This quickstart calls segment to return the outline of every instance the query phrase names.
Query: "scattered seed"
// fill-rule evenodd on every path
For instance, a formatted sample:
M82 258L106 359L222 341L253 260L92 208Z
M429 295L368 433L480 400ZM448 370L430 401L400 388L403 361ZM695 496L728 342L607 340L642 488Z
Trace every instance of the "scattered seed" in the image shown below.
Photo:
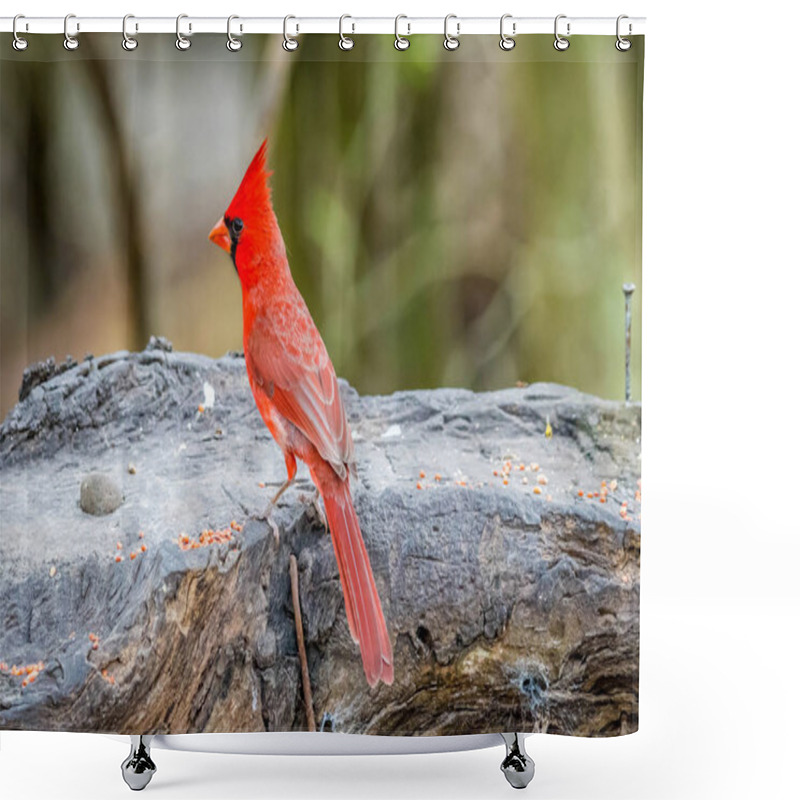
M51 578L55 576L56 574L56 568L55 566L51 566L49 572L49 574Z
M140 531L138 535L139 540L140 539L143 539L145 535L144 532L145 531Z
M535 486L533 489L534 494L540 495L541 493L541 489L539 486Z
M441 480L441 475L438 473L436 473L434 477L434 480L438 482L442 481Z
M202 414L205 410L205 408L203 404L199 404L197 408L198 412Z
M584 491L583 490L579 490L578 492L578 496L581 497L585 496L584 495Z
M130 461L127 468L130 475L131 474L136 474L136 469L135 465L131 462Z
M122 561L122 557L120 555L116 555L115 558L115 562L119 563L120 562Z
M135 552L131 552L130 555L130 560L135 560L137 554Z
M612 491L616 491L617 487L618 487L618 483L616 479L615 479L611 481L609 485L609 489Z
M258 484L259 488L265 488L265 483L263 482L259 482Z
M547 485L548 481L547 477L543 474L540 474L537 478L537 482L541 485Z
M141 547L141 552L146 552L147 548L145 544L142 544Z
M122 544L119 540L116 545L116 549L118 550L122 550Z
M423 488L422 483L418 481L416 484L416 488L419 490L421 490Z
M503 480L503 484L507 486L509 482L507 478L504 478Z

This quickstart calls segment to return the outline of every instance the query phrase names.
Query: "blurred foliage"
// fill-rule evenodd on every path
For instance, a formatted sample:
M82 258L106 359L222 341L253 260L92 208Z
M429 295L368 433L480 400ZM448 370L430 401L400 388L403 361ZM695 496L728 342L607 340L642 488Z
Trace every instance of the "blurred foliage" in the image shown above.
M409 51L395 52L391 37L357 37L354 51L341 53L334 37L308 36L294 55L280 49L280 37L248 37L240 54L229 54L218 37L199 37L187 53L176 53L171 36L145 37L135 53L123 53L116 36L93 35L72 54L54 36L19 54L0 36L0 414L12 406L24 366L35 359L142 347L150 333L166 335L177 347L216 355L242 346L239 287L229 260L206 240L207 232L226 207L262 137L269 135L274 203L295 275L339 372L365 394L446 385L484 389L540 380L564 383L604 397L621 398L624 390L623 281L634 281L633 388L638 398L641 384L641 101L644 41L620 54L609 37L575 37L567 53L556 53L550 36L521 37L513 52L501 52L496 37L470 37L453 53L445 52L438 37L413 37Z

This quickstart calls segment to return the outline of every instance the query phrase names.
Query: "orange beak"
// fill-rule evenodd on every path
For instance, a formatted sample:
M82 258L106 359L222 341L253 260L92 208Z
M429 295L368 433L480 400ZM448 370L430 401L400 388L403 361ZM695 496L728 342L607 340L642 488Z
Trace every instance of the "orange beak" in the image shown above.
M228 230L223 216L216 224L209 234L209 240L221 247L225 252L230 253L231 249L231 242Z

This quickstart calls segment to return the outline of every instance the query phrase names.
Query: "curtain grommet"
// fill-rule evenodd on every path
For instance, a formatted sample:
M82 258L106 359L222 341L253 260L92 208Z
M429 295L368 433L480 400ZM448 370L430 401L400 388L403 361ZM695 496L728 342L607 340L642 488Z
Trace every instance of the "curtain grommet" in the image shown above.
M500 19L500 36L499 47L505 52L512 50L515 46L516 42L513 37L516 35L516 25L511 14L503 14ZM504 25L507 19L512 19L512 31L511 35L505 34Z
M339 24L339 41L338 45L341 50L345 51L349 51L353 49L355 43L352 38L344 35L343 30L344 19L352 19L352 15L345 14L340 17ZM354 33L356 24L352 23L352 29L351 33Z
M232 21L240 18L236 15L229 15L227 23L227 38L226 47L231 52L237 52L242 49L243 43L241 39L233 34L231 28ZM240 35L242 30L241 25L240 24Z
M18 32L18 21L25 18L23 14L18 14L13 17L12 30L13 37L12 44L14 50L21 52L27 49L29 43L26 39L20 36ZM26 30L27 28L27 22L26 24Z
M402 52L407 50L410 46L410 39L406 37L411 36L410 35L410 23L407 23L407 33L405 38L399 34L399 23L401 19L408 19L407 15L401 14L395 18L395 40L394 45L395 49Z
M68 30L69 24L69 20L77 18L75 14L67 14L64 19L64 40L63 45L66 50L73 51L77 49L79 45L79 41L77 35L80 29L79 27L79 23L76 23L76 36L71 35Z
M616 39L615 46L618 51L625 52L631 49L632 43L629 38L624 38L621 34L621 21L630 18L626 15L621 15L617 18L616 25ZM631 32L631 26L629 22L628 29L628 36Z
M288 52L294 52L299 46L298 39L288 33L288 26L289 20L296 20L296 17L292 15L288 15L284 17L283 30L283 38L284 40L282 44L283 49ZM299 33L299 28L296 27Z
M122 27L122 39L121 44L122 48L128 52L130 52L136 49L138 45L138 40L127 32L127 24L129 19L135 19L134 15L130 14L126 14L123 18ZM138 24L135 25L135 30L138 30Z
M456 50L460 45L459 34L460 36L460 22L459 22L456 14L447 14L444 20L444 36L443 45L445 49L451 52ZM450 34L448 28L450 19L456 19L456 34L454 35Z
M567 15L564 14L560 14L555 17L554 26L554 47L557 51L562 52L568 49L570 45L568 38L562 37L559 32L559 21L562 19L567 19ZM571 26L569 20L566 27L566 36L568 37L571 32Z
M178 50L183 52L189 49L191 45L191 40L181 32L181 20L189 18L187 14L179 14L176 19L176 40L175 45ZM191 22L189 25L189 32L191 32Z

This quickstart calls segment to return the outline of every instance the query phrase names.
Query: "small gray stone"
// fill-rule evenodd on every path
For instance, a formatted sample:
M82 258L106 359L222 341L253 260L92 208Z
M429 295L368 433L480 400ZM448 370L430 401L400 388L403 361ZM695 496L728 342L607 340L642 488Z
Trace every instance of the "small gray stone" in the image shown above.
M86 475L81 483L80 492L80 507L86 513L96 516L101 516L109 514L116 510L123 503L123 497L120 489L112 479L103 473L96 472Z

